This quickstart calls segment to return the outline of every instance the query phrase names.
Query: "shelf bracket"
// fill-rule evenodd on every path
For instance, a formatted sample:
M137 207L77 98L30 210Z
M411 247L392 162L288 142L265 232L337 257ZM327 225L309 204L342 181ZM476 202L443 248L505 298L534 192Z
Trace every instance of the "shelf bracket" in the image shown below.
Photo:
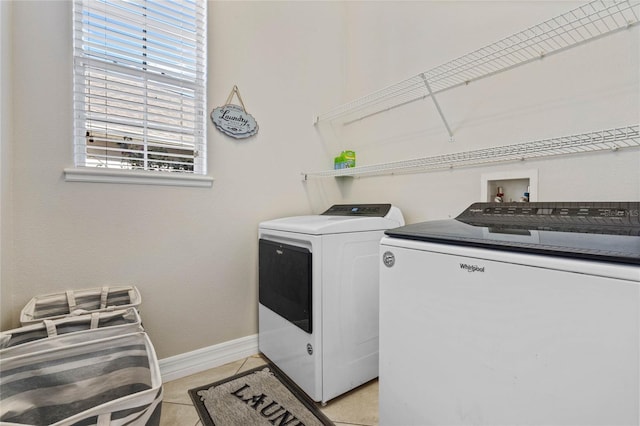
M454 141L453 134L447 121L434 94L429 84L427 79L423 73L420 75L422 79L437 110L445 126L450 137L449 141L452 142Z

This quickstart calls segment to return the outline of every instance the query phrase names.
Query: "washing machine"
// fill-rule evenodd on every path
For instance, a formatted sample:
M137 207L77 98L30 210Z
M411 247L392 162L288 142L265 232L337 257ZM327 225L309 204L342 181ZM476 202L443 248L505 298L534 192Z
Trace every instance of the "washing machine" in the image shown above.
M640 203L537 203L474 203L455 219L417 223L387 231L380 245L380 425L639 425L640 413Z
M378 258L379 244L385 230L405 225L401 210L390 204L342 204L332 206L322 214L282 218L259 223L259 350L315 401L324 403L378 376L378 339L379 277Z

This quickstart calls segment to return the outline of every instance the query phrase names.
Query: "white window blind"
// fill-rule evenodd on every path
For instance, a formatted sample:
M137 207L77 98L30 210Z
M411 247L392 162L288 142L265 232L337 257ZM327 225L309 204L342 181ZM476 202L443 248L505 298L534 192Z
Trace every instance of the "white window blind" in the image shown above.
M205 105L206 0L74 0L74 154L76 167L96 167L116 169L131 169L206 174Z

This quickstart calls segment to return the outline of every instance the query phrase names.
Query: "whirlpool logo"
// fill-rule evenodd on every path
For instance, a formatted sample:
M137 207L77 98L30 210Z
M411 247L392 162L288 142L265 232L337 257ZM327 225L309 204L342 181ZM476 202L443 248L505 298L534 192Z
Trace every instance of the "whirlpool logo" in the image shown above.
M385 266L390 268L394 266L395 262L395 257L393 253L389 251L386 251L383 255L382 257L383 263Z
M466 263L460 263L460 268L465 270L468 272L485 272L485 267L483 266L464 264Z

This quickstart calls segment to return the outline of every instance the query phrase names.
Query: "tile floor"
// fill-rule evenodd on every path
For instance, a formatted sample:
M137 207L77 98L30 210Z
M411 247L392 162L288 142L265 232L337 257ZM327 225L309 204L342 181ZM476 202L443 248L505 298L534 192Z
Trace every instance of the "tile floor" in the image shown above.
M164 396L160 426L201 426L202 424L187 392L189 389L215 382L266 363L260 355L254 355L219 367L169 382L164 384ZM338 426L378 426L378 383L376 379L358 388L329 402L325 407L320 407L321 411Z

